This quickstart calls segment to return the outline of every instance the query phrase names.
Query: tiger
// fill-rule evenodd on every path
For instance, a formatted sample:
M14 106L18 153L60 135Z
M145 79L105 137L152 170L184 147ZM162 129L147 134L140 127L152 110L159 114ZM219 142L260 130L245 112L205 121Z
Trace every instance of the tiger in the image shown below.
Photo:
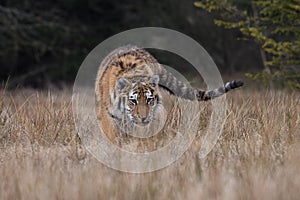
M102 61L98 69L95 86L95 92L97 107L97 115L103 133L113 142L118 137L124 137L127 132L131 132L135 127L139 132L145 127L156 127L160 122L165 121L167 111L165 110L164 101L162 94L167 90L168 95L177 97L192 101L207 101L218 97L232 90L243 86L243 81L238 80L234 80L226 83L220 87L209 91L194 88L178 80L173 74L169 72L146 50L132 45L127 45L116 49L107 55Z

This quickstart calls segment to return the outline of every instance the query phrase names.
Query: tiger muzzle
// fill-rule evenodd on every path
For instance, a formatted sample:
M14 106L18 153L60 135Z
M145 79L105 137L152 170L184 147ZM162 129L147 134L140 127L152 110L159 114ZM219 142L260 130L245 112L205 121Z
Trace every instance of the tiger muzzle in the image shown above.
M144 124L149 123L150 119L149 121L149 109L148 107L143 105L144 106L139 106L137 111L138 113L137 112L139 119L139 121Z

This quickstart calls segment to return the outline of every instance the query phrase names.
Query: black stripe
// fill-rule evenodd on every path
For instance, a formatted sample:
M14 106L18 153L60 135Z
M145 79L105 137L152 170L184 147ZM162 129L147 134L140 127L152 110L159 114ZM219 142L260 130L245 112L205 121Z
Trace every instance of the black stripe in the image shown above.
M119 63L118 63L121 69L124 70L124 65L123 61L119 61Z
M196 95L199 101L203 100L204 98L204 96L206 92L204 91L199 90L198 92L197 90L197 95Z

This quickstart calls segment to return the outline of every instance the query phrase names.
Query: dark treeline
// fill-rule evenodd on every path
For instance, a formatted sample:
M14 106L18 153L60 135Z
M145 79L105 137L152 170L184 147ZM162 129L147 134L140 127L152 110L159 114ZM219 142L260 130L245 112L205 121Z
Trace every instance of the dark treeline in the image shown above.
M193 0L163 0L159 1L147 0L140 1L128 0L117 1L109 0L45 0L41 1L31 0L0 0L0 63L1 69L0 80L5 81L9 78L9 83L13 86L29 85L33 87L46 86L50 84L72 83L81 63L90 50L107 38L122 31L138 27L151 26L170 28L186 34L198 41L209 53L223 73L231 74L236 72L253 71L262 67L261 60L256 45L250 41L241 41L236 39L241 36L238 31L225 29L215 26L213 22L213 17L206 12L195 7Z

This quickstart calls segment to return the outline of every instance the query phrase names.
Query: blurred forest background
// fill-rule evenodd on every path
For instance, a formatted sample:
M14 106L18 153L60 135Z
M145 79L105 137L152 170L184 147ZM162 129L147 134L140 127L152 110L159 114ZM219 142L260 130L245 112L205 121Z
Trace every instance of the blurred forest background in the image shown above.
M299 0L281 0L274 4L262 5L258 3L273 1L239 0L205 0L197 2L193 0L162 0L158 1L148 0L124 0L120 1L112 0L45 0L41 1L31 0L0 0L0 80L4 82L8 81L10 87L28 86L33 87L47 87L51 85L59 86L72 83L81 64L86 55L98 44L107 38L122 31L139 27L152 26L170 28L188 35L200 43L210 54L222 73L229 76L236 74L254 73L247 75L253 78L263 79L264 73L276 75L277 71L292 71L293 88L299 88L299 76L296 76L299 71L300 39L299 40L300 11ZM292 57L286 52L276 55L280 50L277 45L288 41L290 45L297 44L292 53ZM280 23L289 26L293 30L282 32L277 32L273 34L274 28L280 26L272 21L266 21L267 17L274 19L279 18ZM296 62L288 63L275 63L273 58L280 59L287 58ZM262 12L266 8L273 8L268 14ZM272 65L276 65L275 71L271 70ZM269 34L264 38L260 33ZM279 68L289 66L288 70ZM270 43L269 37L276 43ZM267 47L272 49L274 51L268 51ZM285 15L292 12L291 16ZM254 74L260 72L259 76ZM223 19L218 21L214 19ZM266 18L258 18L262 16Z

